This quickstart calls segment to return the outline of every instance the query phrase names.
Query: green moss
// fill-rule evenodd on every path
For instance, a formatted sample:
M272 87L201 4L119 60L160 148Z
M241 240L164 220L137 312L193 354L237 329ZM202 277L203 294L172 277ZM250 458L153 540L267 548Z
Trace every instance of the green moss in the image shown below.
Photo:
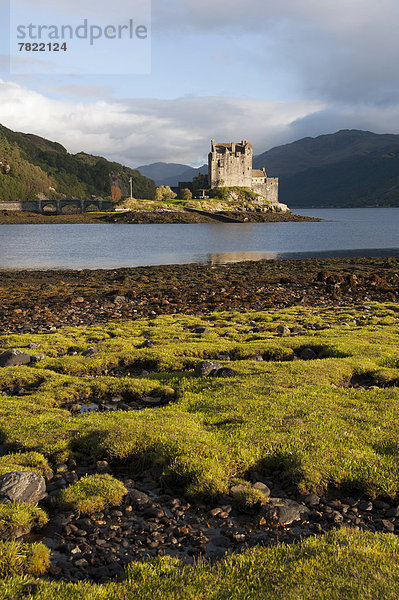
M35 526L42 527L48 522L48 518L45 512L41 509L37 507L33 507L28 504L22 503L9 503L7 504L0 504L0 538L9 540L10 539L14 539L26 534Z
M110 505L118 505L127 491L122 482L107 474L87 476L61 492L59 501L62 508L72 510L78 514L91 514L102 510Z

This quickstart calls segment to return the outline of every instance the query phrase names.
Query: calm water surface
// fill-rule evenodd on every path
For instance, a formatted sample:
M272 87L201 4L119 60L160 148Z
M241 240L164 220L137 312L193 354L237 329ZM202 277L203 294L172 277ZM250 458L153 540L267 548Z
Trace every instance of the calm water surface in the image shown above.
M369 255L374 256L399 255L399 208L371 208L367 209L304 209L295 211L299 214L323 218L324 222L237 224L158 225L101 224L95 225L0 225L0 268L51 269L109 268L186 263L219 264L244 260L255 260L263 258L289 258Z

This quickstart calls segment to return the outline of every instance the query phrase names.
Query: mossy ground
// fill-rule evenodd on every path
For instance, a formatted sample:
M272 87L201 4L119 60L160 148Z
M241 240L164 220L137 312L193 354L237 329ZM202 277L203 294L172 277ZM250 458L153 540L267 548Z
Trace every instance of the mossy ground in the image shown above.
M399 392L398 312L396 304L373 304L366 307L331 309L300 307L268 312L239 314L219 313L203 318L187 316L165 316L94 327L66 328L47 335L11 335L3 338L3 347L23 347L30 353L42 352L48 358L32 367L14 367L0 370L0 389L26 389L23 396L5 395L0 406L0 436L8 451L39 452L48 458L62 460L75 453L109 460L115 465L130 466L133 472L146 465L162 466L167 477L183 486L191 494L214 495L225 491L233 477L243 477L249 468L264 472L279 468L283 476L304 489L316 490L333 485L360 489L372 495L395 496L399 485L398 446L397 437ZM128 401L146 396L162 397L170 403L161 409L73 416L69 409L72 404L117 395ZM228 352L233 359L227 364L239 373L226 379L194 377L194 367L201 359L216 359L221 352ZM316 360L288 361L284 359L306 347L313 348L320 357ZM375 383L372 389L355 388L350 383L362 377ZM294 333L281 338L276 330L279 324L287 324ZM80 354L93 345L99 353L86 358ZM205 325L209 333L194 333L197 325ZM111 376L114 368L122 369L125 376ZM146 338L154 344L151 348L140 348ZM142 376L133 374L140 368L150 372ZM261 362L252 360L257 354L265 359ZM40 346L33 349L26 348L30 342ZM73 356L67 354L71 349L79 353Z
M399 312L397 303L370 303L365 306L330 308L301 307L246 313L216 313L201 317L178 315L84 327L69 327L50 334L3 336L3 348L22 347L29 353L44 353L47 359L30 367L0 369L0 390L26 389L24 395L2 395L0 406L0 441L8 452L37 452L52 460L64 460L73 454L108 460L115 475L120 465L134 473L146 466L160 467L168 483L192 496L218 496L251 470L266 474L278 469L282 477L304 490L325 490L330 486L381 496L396 498L399 486L398 440L399 372ZM102 598L274 598L295 599L310 598L397 598L399 594L398 540L392 535L338 532L290 547L250 551L212 566L189 568L166 559L131 567L127 582L102 586L35 583L16 579L1 583L0 598L8 598ZM158 409L72 415L69 409L72 403L116 394L127 400L149 395L166 397L170 404ZM204 359L215 359L225 351L233 359L225 364L239 373L226 379L194 376L195 364ZM317 360L284 360L308 347L318 354ZM31 454L30 463L45 469L43 457ZM278 325L287 325L293 333L282 338L277 331ZM99 353L86 358L80 353L92 345ZM141 348L144 339L152 340L152 348ZM209 333L195 333L199 325L206 327ZM148 374L134 375L138 368L146 368ZM123 376L112 376L115 368L122 370ZM2 460L15 464L15 455ZM32 342L40 347L27 348ZM66 354L72 348L76 355Z

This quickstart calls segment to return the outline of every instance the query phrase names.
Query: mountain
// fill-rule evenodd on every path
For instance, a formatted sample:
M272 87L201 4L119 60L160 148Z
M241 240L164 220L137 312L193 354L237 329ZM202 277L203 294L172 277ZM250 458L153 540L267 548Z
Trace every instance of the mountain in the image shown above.
M158 162L147 165L137 167L137 170L142 174L154 180L157 185L168 185L172 187L178 185L179 181L183 181L190 182L198 173L205 174L208 172L208 164L198 168L194 168L187 165L175 163L168 163Z
M399 135L391 134L376 134L368 131L350 130L342 130L335 133L311 138L307 137L290 144L274 148L254 158L254 166L258 168L265 166L269 175L280 177L280 201L292 207L365 206L399 206Z
M102 157L90 155L82 152L74 155L68 153L62 145L34 135L15 132L0 125L0 201L18 201L31 199L41 195L50 198L62 196L72 198L87 198L93 195L106 198L112 196L117 200L119 195L128 195L130 190L129 178L133 177L134 197L152 199L155 193L155 183L135 170L115 162L111 162Z
M332 134L322 135L315 138L307 137L286 145L279 146L254 157L254 168L265 168L270 175L280 177L284 175L291 176L306 170L325 166L359 157L366 156L370 153L382 150L392 145L399 144L399 135L391 134L376 134L368 131L352 130L342 130Z

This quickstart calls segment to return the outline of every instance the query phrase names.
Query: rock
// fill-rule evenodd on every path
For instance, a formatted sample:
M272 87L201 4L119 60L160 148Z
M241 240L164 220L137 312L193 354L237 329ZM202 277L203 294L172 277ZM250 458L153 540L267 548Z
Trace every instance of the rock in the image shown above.
M393 507L395 508L390 508L390 509L386 511L386 517L390 518L395 517L399 517L399 507Z
M141 491L134 488L130 488L132 489L128 489L127 501L132 505L138 507L148 504L151 504L152 502L151 498L148 495Z
M305 360L312 360L317 359L317 354L310 348L304 348L299 355L300 359Z
M359 505L359 510L362 511L372 511L373 507L373 506L372 502L368 501L362 501Z
M126 297L124 296L120 296L118 295L113 298L113 300L114 304L121 305L121 304L125 304L127 301Z
M385 531L393 533L395 529L395 528L394 524L391 521L384 519L381 522L381 523Z
M17 502L24 502L33 505L35 505L46 496L46 486L45 479L37 473L29 471L15 471L6 474L0 477L0 503Z
M151 348L155 345L154 344L153 342L149 340L146 340L141 344L140 348Z
M96 462L96 471L99 473L109 473L110 471L110 467L108 462L104 460L102 461L100 461L100 460Z
M42 361L46 359L45 355L41 354L35 354L37 355L32 355L30 358L30 362L34 364Z
M257 482L253 484L253 488L258 490L267 498L269 497L271 492L269 487L265 484L262 482Z
M212 376L225 378L228 377L233 377L231 376L239 375L239 373L233 369L229 367L223 367L213 371L211 374Z
M266 519L270 521L277 521L278 523L287 525L300 520L307 518L310 512L306 506L289 499L281 498L270 498L268 502L262 511Z
M285 325L280 325L277 327L277 331L279 335L283 337L291 334L291 331L289 327Z
M194 333L201 334L206 334L210 333L209 329L203 326L198 326L193 329Z
M230 492L232 495L240 493L246 491L248 488L249 487L244 484L238 484L232 487L231 486Z
M31 359L30 355L18 349L12 349L4 352L0 354L0 367L8 367L20 365L26 365L30 363Z
M312 506L310 507L317 506L320 502L320 497L317 495L313 493L308 495L304 498L304 501L307 506Z
M196 376L207 376L211 374L216 370L224 368L222 364L216 361L212 360L205 360L207 361L202 361L195 366L195 370L194 372Z
M98 354L98 350L97 349L93 347L89 347L80 354L85 357L90 356L92 356Z
M231 360L231 356L227 352L223 352L219 354L217 358L221 361L229 361Z

